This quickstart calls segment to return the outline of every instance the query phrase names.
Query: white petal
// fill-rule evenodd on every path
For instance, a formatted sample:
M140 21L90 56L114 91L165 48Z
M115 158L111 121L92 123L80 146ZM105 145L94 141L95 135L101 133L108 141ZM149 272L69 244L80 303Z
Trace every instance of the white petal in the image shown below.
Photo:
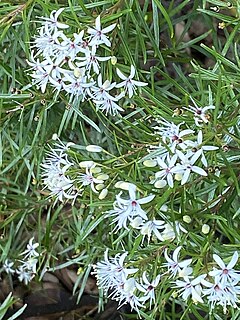
M178 262L178 255L182 247L183 246L180 246L176 248L173 253L173 260L176 262Z
M134 92L132 84L128 83L127 87L129 99L130 98L134 95Z
M157 157L157 161L159 166L165 169L168 167L163 160L159 157Z
M123 80L126 80L128 78L117 68L116 70L117 74L119 77L120 78ZM116 86L117 88L117 85Z
M201 155L202 154L202 150L198 150L193 156L191 159L191 164L193 165L198 159Z
M213 146L203 146L202 149L207 151L211 151L219 149L219 147Z
M102 29L102 33L107 33L111 31L115 28L117 24L115 24L117 23L113 24L109 26Z
M124 252L126 253L122 254L119 260L119 265L122 266L123 266L124 259L125 259L128 254L128 252Z
M132 64L131 66L131 70L129 78L133 79L132 78L134 77L136 69L135 68Z
M174 187L173 178L171 174L168 174L167 177L167 181L170 188L173 188Z
M213 253L213 258L218 265L219 265L221 269L225 269L225 265L223 261L218 255L214 254Z
M197 166L192 166L192 171L201 175L206 176L208 175L206 171L201 168Z
M149 202L153 200L155 196L156 195L150 195L148 196L138 200L136 201L140 204L144 204Z
M136 186L133 184L129 184L129 188L128 192L129 190L129 195L131 200L136 200Z
M165 249L164 253L165 259L168 261L166 262L172 263L173 262L172 258L171 260L167 253L167 249Z
M96 30L100 31L101 29L100 15L96 18L95 22Z
M87 147L86 145L86 150L89 152L102 152L102 150L103 150L101 146L95 145L88 145Z
M203 299L201 297L197 292L194 287L193 289L192 287L192 300L196 303L197 302L204 303Z
M181 185L185 184L187 181L190 175L190 171L191 173L190 169L186 169L184 173L181 181Z
M164 240L160 232L155 228L154 230L153 228L153 231L155 235L160 241L164 241Z
M143 86L147 86L149 84L144 82L133 80L131 81L133 85L143 87Z
M238 253L236 250L233 255L231 260L227 266L227 269L232 269L234 267L238 260Z
M198 133L197 140L198 145L202 144L203 137L201 129Z

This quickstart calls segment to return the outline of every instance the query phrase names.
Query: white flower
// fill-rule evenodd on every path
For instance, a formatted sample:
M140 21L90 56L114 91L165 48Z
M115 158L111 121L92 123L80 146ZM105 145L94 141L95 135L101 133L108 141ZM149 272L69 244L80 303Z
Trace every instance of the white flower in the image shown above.
M38 261L39 260L34 257L34 256L32 257L27 257L29 258L25 261L22 261L21 259L22 265L22 267L30 272L34 274L36 274L36 270Z
M235 251L230 262L226 266L225 264L221 258L217 255L213 253L213 258L218 265L221 269L217 269L214 267L212 271L209 272L209 275L215 278L217 282L219 282L224 285L228 283L231 284L237 282L235 281L240 281L240 271L234 270L233 268L237 262L238 260L238 253L239 252Z
M48 180L48 184L47 185L48 187L51 191L50 196L56 198L55 203L56 203L58 199L60 202L64 202L64 199L70 199L75 200L80 191L75 190L73 183L76 180L71 180L66 177L63 175L58 179L51 180L51 184ZM44 180L44 183L46 183L46 180Z
M189 259L181 261L177 260L179 259L178 256L180 251L182 247L180 246L174 250L174 251L172 255L172 259L168 256L167 251L167 249L165 249L164 254L165 258L167 261L167 263L164 263L163 266L166 266L168 269L169 274L170 272L170 278L173 277L175 278L179 272L183 274L181 276L185 275L185 276L190 274L192 272L192 268L189 268L190 263L191 265L192 259ZM184 273L182 272L184 269Z
M33 79L33 84L37 84L37 86L41 88L42 93L44 93L46 91L46 87L50 77L50 74L51 70L47 69L44 68L46 67L38 67L38 70L31 74L31 76L34 80Z
M182 174L181 185L185 184L188 180L191 172L194 172L200 175L207 176L207 173L201 168L195 165L194 165L197 160L200 156L201 154L201 150L199 150L190 158L186 155L183 154L180 150L176 150L176 152L181 161L181 164L177 164L172 170L172 172Z
M9 274L14 274L15 272L16 271L12 268L14 264L14 262L10 261L7 259L6 259L3 265L3 267L6 273Z
M190 140L185 140L184 136L194 133L194 131L190 129L180 130L181 125L185 123L183 122L177 125L174 124L169 122L163 118L161 118L161 120L157 119L157 122L161 124L162 125L161 127L157 126L153 127L155 128L157 134L161 135L163 142L168 145L171 151L174 152L177 146L184 150L188 147L188 144Z
M77 191L73 185L74 181L69 178L66 174L67 170L74 165L68 159L66 151L73 143L68 143L65 145L58 139L59 143L56 143L55 148L50 148L50 152L47 153L48 157L41 165L43 171L42 176L44 185L45 183L45 188L47 188L51 191L50 196L56 198L55 203L58 200L62 202L64 201L64 198L69 199L75 200L80 191L81 190Z
M203 274L192 280L191 281L187 275L186 277L185 275L184 280L176 280L176 288L182 288L178 291L181 292L180 296L184 299L182 300L186 300L191 296L194 303L201 302L199 303L203 303L204 302L201 296L202 294L202 289L201 285L200 285L202 281L206 276L206 274Z
M104 44L109 47L111 46L111 43L106 35L106 33L108 33L114 29L116 25L117 24L113 24L105 28L101 29L101 27L100 16L98 16L95 21L95 27L93 28L88 28L87 33L91 34L90 35L90 41L89 45L92 46L97 46L101 44Z
M106 98L105 98L102 100L93 100L93 101L96 105L96 109L105 112L107 116L109 112L110 116L111 115L115 116L119 114L117 113L124 111L124 109L119 106L116 102L120 100L122 98L122 94L120 94L114 97L109 94L107 94Z
M173 176L174 172L172 172L172 170L174 167L178 157L176 154L171 157L172 158L168 157L165 161L165 162L159 157L157 157L157 161L158 165L164 170L161 170L156 173L155 174L155 178L158 179L166 179L169 186L169 187L173 188L174 185L173 180Z
M97 262L97 264L93 266L94 270L93 274L95 275L98 281L97 282L98 286L106 291L126 281L128 275L132 274L138 271L138 269L129 269L124 267L124 261L128 253L126 252L122 254L118 254L113 258L108 258L108 249L106 249L104 256L104 260L100 262Z
M144 293L144 296L139 300L144 302L149 299L150 299L150 309L153 302L154 304L155 302L155 293L154 291L157 286L158 286L160 279L161 276L159 274L151 283L148 279L146 275L146 271L144 271L144 272L141 279L141 284L140 284L136 282L136 288L140 291Z
M39 247L39 243L33 243L34 241L34 237L32 237L29 241L28 245L27 243L27 248L23 253L22 251L21 255L25 255L25 260L28 257L38 257L39 255L39 254L35 249Z
M62 31L58 31L57 29L53 30L55 31L49 30L47 26L42 26L44 27L40 28L39 35L35 36L34 45L31 46L37 48L37 55L41 54L46 58L51 56L52 57L60 58L59 55L61 55L61 59L65 59L61 51L62 50L61 45L59 38L62 39L63 35Z
M58 10L53 10L51 13L49 18L43 17L39 17L42 18L44 20L43 23L49 30L50 31L55 30L59 28L60 29L65 29L69 27L67 24L61 23L57 21L57 20L59 16L62 12L64 9L65 8L61 8Z
M131 184L129 186L129 199L125 199L121 198L121 196L122 192L121 192L116 196L116 200L114 204L114 209L107 212L108 213L106 217L112 216L116 216L113 220L112 224L113 223L117 222L117 227L116 225L117 230L121 229L122 227L128 230L127 223L128 220L132 221L135 217L140 217L144 220L147 220L147 216L146 212L142 209L140 205L143 204L150 202L156 196L152 195L151 195L141 199L136 200L136 186Z
M38 58L36 62L33 57L32 60L27 63L33 67L31 69L35 70L34 71L31 75L33 79L33 84L37 84L37 86L41 87L41 91L44 93L46 89L47 83L50 82L56 86L58 86L63 83L62 82L62 74L66 72L66 71L59 66L60 62L57 58L54 62L50 57L46 57L45 61L39 62Z
M93 192L98 193L98 192L95 188L94 184L101 184L105 181L104 180L96 178L93 176L93 172L92 172L95 167L95 163L91 168L86 167L86 173L84 174L81 173L77 179L80 183L81 181L81 186L85 186L90 185L91 188Z
M64 81L63 87L65 91L71 94L70 100L70 102L73 96L81 97L82 101L84 101L85 97L88 92L89 88L95 83L91 81L89 82L88 83L87 78L84 74L84 71L82 71L82 73L80 77L77 78L73 75L75 74L70 74L66 73L64 77ZM68 82L67 84L64 82Z
M198 132L197 141L190 141L188 146L192 148L190 156L191 155L192 155L198 151L199 150L201 150L201 158L200 158L203 165L206 167L208 166L206 158L204 154L204 151L211 151L219 149L218 147L214 146L202 145L203 141L203 135L201 130Z
M227 311L227 305L228 305L232 307L237 308L237 304L235 303L239 302L239 298L236 296L240 294L240 287L235 285L225 285L221 284L215 277L214 282L214 283L204 280L206 279L202 280L202 284L208 289L202 289L203 296L206 296L210 305L210 314L214 308L216 304L222 306L225 314Z
M129 186L129 199L124 199L120 197L121 193L118 195L116 197L117 204L122 205L126 207L126 210L129 210L132 214L134 216L140 216L144 219L147 219L146 212L142 209L141 208L140 204L145 204L153 200L155 196L156 195L150 195L146 197L140 199L136 199L136 186L132 184L132 185Z
M18 266L20 267L16 270L16 272L18 275L18 277L19 281L24 282L25 286L26 285L34 278L34 274L26 269L26 268L22 266Z
M129 278L119 287L115 289L115 299L119 301L119 305L118 309L123 305L127 303L129 303L132 309L136 310L139 315L139 307L144 307L144 305L140 303L141 299L134 294L134 292L136 289L136 282L134 278ZM116 297L118 294L119 296L120 297Z
M145 235L149 236L148 237L148 244L152 235L153 232L154 234L160 241L164 241L164 240L161 234L158 229L163 229L165 228L164 223L166 222L159 220L154 220L156 219L148 221L147 222L143 222L143 224L140 228L142 229L140 231L143 236L142 243L144 240Z
M117 84L116 87L117 88L124 87L125 92L128 92L129 98L130 98L134 95L136 87L139 86L144 86L148 85L147 83L134 80L133 79L133 78L135 75L136 70L134 66L132 64L131 67L131 71L129 76L127 77L118 69L117 68L117 73L119 77L123 80L122 82Z
M60 45L63 52L65 56L69 57L73 62L77 56L79 52L85 53L87 49L83 47L85 43L83 39L84 34L84 30L83 30L78 34L73 32L74 40L65 36L66 35L62 34L62 38L63 40Z
M98 76L97 82L98 86L92 86L91 89L92 93L93 91L92 97L97 101L110 99L111 101L112 97L109 93L109 91L115 87L116 83L117 82L115 82L111 84L109 80L106 80L103 84L102 79L102 75L101 72Z
M189 105L187 109L185 106L185 109L189 111L194 113L194 119L197 126L199 126L203 123L208 123L208 116L206 112L209 110L214 109L215 109L215 106L212 105L206 106L202 108L197 106L197 105L194 100L190 97L194 105L195 106L191 106Z
M110 57L112 56L106 57L102 57L96 56L96 52L97 48L96 46L93 46L91 50L86 50L85 53L85 57L78 57L75 59L83 62L76 62L76 65L79 67L85 67L89 75L91 72L91 68L97 74L99 74L100 70L99 61L106 61L112 58Z

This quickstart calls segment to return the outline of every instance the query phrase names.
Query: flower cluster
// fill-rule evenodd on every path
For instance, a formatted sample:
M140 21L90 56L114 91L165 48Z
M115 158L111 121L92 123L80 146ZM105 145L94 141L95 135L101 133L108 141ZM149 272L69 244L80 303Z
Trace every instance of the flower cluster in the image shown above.
M147 277L146 271L144 272L138 281L131 275L135 274L139 270L136 268L128 268L124 266L124 261L127 256L127 252L123 253L122 255L118 254L113 258L108 258L108 250L106 250L104 260L94 265L94 270L93 274L95 274L97 278L99 288L103 289L106 293L110 290L109 298L119 301L119 308L124 304L129 303L132 309L136 310L139 314L139 308L144 307L144 303L149 300L151 307L152 302L155 302L155 289L159 283L160 279L160 275L157 275L155 279L150 282Z
M54 147L49 146L50 150L47 153L47 158L41 163L42 171L42 175L43 183L50 192L49 197L53 197L55 199L55 203L58 201L62 202L71 200L73 205L78 196L82 195L85 189L89 186L94 193L102 192L99 195L99 199L103 199L107 194L107 190L105 187L104 182L110 177L106 174L101 172L102 170L93 160L85 160L78 163L73 159L69 160L68 150L75 145L70 142L65 145L55 134L53 137L56 141ZM102 149L96 149L97 146L90 145L86 147L87 151L101 152Z
M179 294L185 301L191 298L194 303L204 303L204 299L206 298L209 305L210 313L212 312L216 305L222 306L225 314L227 311L227 306L237 308L237 302L239 302L238 296L240 293L240 286L238 285L240 281L240 271L232 269L237 264L238 257L238 253L235 251L230 261L227 266L217 254L213 254L213 258L218 267L219 268L213 267L213 269L206 274L202 274L195 277L192 275L193 269L190 265L193 259L189 259L179 262L178 257L181 247L179 247L174 250L172 258L168 257L166 250L165 253L165 257L167 260L166 266L168 267L168 273L170 273L170 277L177 278L174 283L177 289ZM178 279L182 277L182 281Z
M225 314L227 311L227 306L231 306L237 308L237 304L239 301L238 297L240 293L240 284L239 286L240 278L240 270L234 270L233 268L236 264L238 260L238 253L234 252L230 262L226 266L223 261L218 255L214 254L213 257L214 260L218 266L218 268L214 268L208 273L211 278L212 282L205 280L202 281L203 285L208 288L203 289L203 295L206 296L210 305L210 310L212 311L216 305L221 305Z
M162 118L157 120L160 125L154 127L156 135L161 137L161 141L158 146L152 146L149 150L148 160L144 161L144 165L151 167L157 166L161 169L155 173L155 177L151 181L156 188L162 188L167 185L173 189L175 181L181 181L181 185L186 184L189 180L193 173L203 176L207 176L206 169L208 165L207 159L205 153L209 151L214 151L218 149L218 146L204 145L203 130L199 129L196 136L194 136L195 131L191 129L182 129L182 126L187 124L184 121L177 125ZM200 113L196 113L195 118L198 116L205 120L204 123L208 122L204 112ZM210 109L214 109L213 105ZM211 107L207 107L207 111Z
M166 220L166 216L164 220L148 219L147 212L142 209L141 205L151 202L154 199L155 195L150 195L141 199L137 199L136 195L137 189L135 185L130 183L124 182L119 182L115 185L121 188L127 189L129 193L129 199L123 199L121 196L122 192L116 195L116 200L113 205L114 209L110 210L106 212L106 218L110 218L114 217L111 224L117 224L113 230L117 231L123 228L129 231L128 222L134 230L140 230L140 234L143 235L142 243L146 235L148 238L149 243L153 234L158 240L163 241L173 239L176 237L176 233L178 234L182 231L187 232L177 221L173 224L164 221ZM162 214L163 218L165 216Z
M166 281L166 277L171 281L173 292L172 297L180 296L185 301L191 298L194 303L205 303L209 304L210 314L217 304L222 306L225 314L228 306L236 308L239 301L238 297L240 293L240 271L233 269L238 259L238 253L235 251L230 261L227 266L218 255L214 254L213 257L219 268L214 267L208 274L193 275L193 268L191 267L192 259L179 260L181 245L174 250L172 256L168 256L168 249L165 249L164 256L166 262L162 264L161 268L167 268L167 272L158 275L150 282L145 271L139 276L140 270L136 268L128 268L124 265L124 261L129 253L118 254L113 258L108 258L108 250L106 250L104 260L94 265L94 270L93 274L96 275L98 286L107 294L110 290L109 297L118 301L120 307L125 303L129 303L134 310L140 315L139 308L144 308L147 301L149 301L149 307L155 303L155 288L163 283L160 280Z
M68 169L73 166L73 163L69 161L67 153L68 148L73 144L69 142L66 146L58 139L59 143L56 144L54 149L50 147L50 151L46 154L48 155L44 162L41 164L42 170L43 185L50 190L50 197L56 197L55 201L60 200L62 203L64 199L72 199L74 200L79 193L74 186L74 180L70 179L67 173Z
M18 264L19 264L17 268L13 268L15 263L7 259L4 263L3 266L4 271L9 274L15 274L15 272L18 276L19 281L23 282L26 285L35 277L38 260L39 254L36 250L37 249L39 245L38 243L34 243L34 238L30 238L29 243L28 242L26 250L19 255L24 257L22 258L17 260Z
M116 73L122 81L118 83L113 82L109 79L104 80L101 71L101 63L111 60L116 60L111 56L101 56L99 51L103 45L110 49L111 42L107 34L115 28L116 23L102 29L100 15L96 18L94 27L89 27L85 30L73 34L73 38L67 36L63 31L69 28L69 25L57 21L64 8L51 12L49 19L42 17L43 21L38 33L33 43L30 62L28 61L32 71L31 75L34 84L41 88L42 93L44 93L48 84L52 86L57 93L63 91L69 94L69 104L75 103L80 100L83 102L87 99L91 99L96 106L96 109L103 111L107 114L115 115L124 110L118 103L126 94L130 98L134 95L137 86L144 86L148 84L146 83L134 80L136 70L132 64L131 68L130 75L126 76L117 68ZM117 91L118 88L123 88L122 93Z

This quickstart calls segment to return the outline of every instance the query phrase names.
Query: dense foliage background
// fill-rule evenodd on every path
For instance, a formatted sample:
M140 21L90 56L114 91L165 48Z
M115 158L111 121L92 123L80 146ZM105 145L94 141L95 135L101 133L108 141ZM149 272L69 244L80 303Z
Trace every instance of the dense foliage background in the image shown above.
M239 74L240 70L239 45L240 6L239 1L199 1L122 0L85 1L75 0L50 1L30 0L26 2L4 1L0 3L0 197L0 257L2 301L12 292L19 291L19 280L16 275L6 274L3 266L6 259L18 262L29 241L33 237L39 245L36 278L23 290L34 291L32 282L41 283L45 272L53 273L57 270L70 270L76 273L71 290L80 299L89 280L94 278L92 265L103 259L107 247L111 256L128 251L129 255L128 264L138 268L142 272L147 271L151 278L164 273L164 250L171 252L182 245L182 257L193 259L194 276L207 273L216 265L212 257L216 253L228 264L235 251L239 252L239 192ZM68 37L94 26L97 17L101 15L101 23L105 27L116 23L116 27L109 33L112 47L104 46L98 48L101 56L111 56L116 58L101 63L102 78L120 82L116 72L116 68L128 75L132 64L136 69L135 79L149 85L137 88L134 97L125 96L120 105L125 110L116 116L97 110L91 99L69 103L69 95L62 91L58 92L49 84L43 93L38 86L33 85L29 63L35 40L43 19L59 8L64 8L58 20L69 25L67 31ZM163 119L195 132L195 137L201 129L204 139L200 144L214 146L219 148L207 154L206 176L194 174L184 185L175 180L173 188L167 185L160 189L152 182L158 169L144 161L156 159L158 147L163 138L157 129ZM97 163L108 177L106 185L109 194L102 198L89 187L76 199L75 203L56 201L54 197L49 197L49 189L44 188L41 165L47 157L50 147L54 148L54 133L65 144L71 142L75 144L67 153L75 164L91 160ZM184 231L179 234L176 229L174 239L161 241L156 236L150 241L133 228L116 230L111 222L107 220L105 212L112 210L116 195L123 189L122 198L129 196L125 187L117 189L115 182L124 181L137 186L137 198L143 198L151 194L155 196L151 204L143 205L151 219L165 219L169 223L179 222ZM191 299L185 303L177 293L172 280L165 274L156 295L155 303L151 310L147 307L140 312L144 319L238 319L240 311L230 306L225 314L220 306L210 315L208 302L195 304ZM216 108L208 110L208 121L197 126L193 113L188 107L195 104L201 108L212 105ZM97 145L106 151L94 153L85 148L89 145ZM76 178L86 170L81 166L69 173ZM103 308L105 298L100 290L99 311ZM4 313L7 309L4 303L0 309ZM14 294L23 301L23 294Z

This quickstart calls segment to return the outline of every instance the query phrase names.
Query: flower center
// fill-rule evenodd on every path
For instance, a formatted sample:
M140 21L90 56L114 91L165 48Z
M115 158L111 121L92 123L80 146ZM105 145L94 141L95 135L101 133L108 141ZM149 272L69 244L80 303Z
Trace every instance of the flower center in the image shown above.
M151 285L149 285L147 289L147 291L150 291L154 289L155 288Z
M225 268L224 270L223 268L223 274L228 274L229 270Z
M132 202L132 206L135 207L136 207L137 203L135 200L133 201Z
M221 288L217 285L215 285L214 288L215 291L219 291L220 289Z

